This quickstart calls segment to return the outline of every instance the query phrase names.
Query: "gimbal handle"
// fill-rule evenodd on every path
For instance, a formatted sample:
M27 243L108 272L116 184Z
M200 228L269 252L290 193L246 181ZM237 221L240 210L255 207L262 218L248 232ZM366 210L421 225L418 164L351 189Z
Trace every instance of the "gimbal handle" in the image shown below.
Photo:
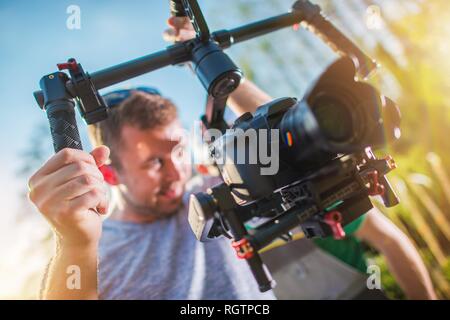
M236 250L242 259L245 259L258 285L261 292L265 292L275 287L276 283L266 266L263 262L257 250L247 241L248 233L237 211L238 206L233 198L231 194L230 187L224 183L222 183L210 189L215 200L216 209L222 212L227 219L229 230L234 238L233 246ZM244 249L245 253L240 250Z
M46 112L48 119L53 142L54 149L56 153L65 148L69 148L82 150L82 145L76 121L73 101L68 100L66 101L62 101L57 105L48 106Z
M59 151L66 147L76 149L82 149L82 146L75 118L75 104L72 97L66 90L66 82L69 80L67 74L60 72L55 72L55 73L45 76L40 80L40 85L44 93L44 104L43 108L46 112L49 122L52 139L55 152Z
M305 22L308 29L320 38L333 50L339 54L345 56L349 56L357 60L358 66L357 70L362 79L368 78L371 74L378 66L376 62L369 57L338 29L323 15L322 15L320 6L313 4L307 0L297 0L292 7L294 13L298 13L299 17Z

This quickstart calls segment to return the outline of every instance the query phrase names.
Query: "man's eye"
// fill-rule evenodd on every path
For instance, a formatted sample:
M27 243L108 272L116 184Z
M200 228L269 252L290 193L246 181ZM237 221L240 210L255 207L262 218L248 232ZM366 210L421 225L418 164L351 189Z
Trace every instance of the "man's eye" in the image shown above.
M145 169L157 169L161 167L162 163L162 159L160 158L155 158L146 162L145 166L144 164Z

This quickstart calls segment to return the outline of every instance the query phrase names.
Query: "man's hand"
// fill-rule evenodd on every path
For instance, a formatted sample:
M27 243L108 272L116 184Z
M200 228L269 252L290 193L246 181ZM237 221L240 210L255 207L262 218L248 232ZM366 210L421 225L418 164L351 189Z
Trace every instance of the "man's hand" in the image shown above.
M79 246L97 245L101 234L101 219L99 215L107 213L108 202L106 186L98 166L103 165L109 155L109 149L103 146L93 150L90 154L80 150L66 148L54 155L29 179L29 197L43 215L49 222L54 230L60 245Z
M170 17L167 21L169 28L163 33L163 37L165 41L172 42L180 42L188 40L194 38L196 34L190 21L188 17Z
M63 149L48 160L29 180L29 197L53 228L56 236L56 252L48 267L41 291L41 299L98 299L97 286L97 263L98 259L97 248L101 234L102 226L100 214L106 214L108 205L106 186L98 167L104 164L109 155L109 149L103 146L95 149L90 154L80 150L70 149ZM76 286L70 283L69 277L73 270L78 270L76 275L79 279Z
M244 79L239 86L229 97L227 103L231 110L238 116L246 112L254 112L260 106L272 100L270 96L250 81ZM195 37L195 32L189 18L185 17L170 17L167 21L168 27L170 28L163 33L163 37L166 41L173 42L185 41Z

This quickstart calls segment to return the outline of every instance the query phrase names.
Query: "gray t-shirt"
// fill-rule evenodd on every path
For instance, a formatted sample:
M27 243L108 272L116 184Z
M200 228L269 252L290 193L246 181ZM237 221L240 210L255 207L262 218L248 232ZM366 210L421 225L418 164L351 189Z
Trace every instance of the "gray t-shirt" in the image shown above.
M188 193L184 196L184 205L176 215L148 224L141 224L117 221L108 219L103 223L103 234L100 242L99 253L99 295L101 299L274 299L273 292L260 293L257 285L245 261L238 259L228 239L223 237L206 243L198 242L190 228L187 217Z

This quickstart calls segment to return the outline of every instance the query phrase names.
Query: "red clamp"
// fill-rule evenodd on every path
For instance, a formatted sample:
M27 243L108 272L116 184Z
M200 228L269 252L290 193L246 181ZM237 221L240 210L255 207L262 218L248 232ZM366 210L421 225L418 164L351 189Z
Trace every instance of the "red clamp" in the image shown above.
M77 72L78 70L78 64L75 59L71 58L73 59L69 59L68 62L64 63L61 63L57 64L58 70L71 70L69 71Z
M241 239L241 240L232 242L232 246L236 251L238 258L243 259L249 259L253 257L254 250L249 241L245 238Z
M324 218L324 222L328 224L331 227L333 234L334 239L339 240L343 239L346 235L344 230L341 224L342 220L342 216L340 212L338 211L332 211L328 213L327 213Z
M369 187L368 194L371 196L376 196L378 195L383 196L385 191L385 190L384 186L379 183L378 179L379 179L377 170L373 170L372 172L368 173L369 183Z

